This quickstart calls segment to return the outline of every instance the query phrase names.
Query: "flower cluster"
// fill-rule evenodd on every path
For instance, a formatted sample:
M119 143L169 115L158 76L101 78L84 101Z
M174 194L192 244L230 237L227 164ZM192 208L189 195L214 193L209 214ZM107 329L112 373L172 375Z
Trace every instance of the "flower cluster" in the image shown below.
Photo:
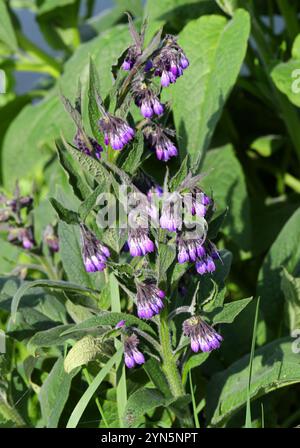
M135 134L134 130L122 119L118 117L113 116L107 113L105 115L99 122L100 129L104 135L104 141L106 145L110 145L115 150L120 150L131 140L132 140Z
M139 341L138 337L134 334L133 334L129 336L126 335L124 338L124 356L125 364L128 368L132 368L138 365L144 364L145 360L144 355L139 351L138 347Z
M128 239L128 245L131 256L140 256L145 255L154 251L155 246L151 239L149 238L147 230L141 227L136 229L130 229Z
M102 146L93 138L91 137L85 137L80 130L77 130L77 132L74 138L74 143L77 148L82 152L90 156L94 156L98 159L100 159L101 155L101 153L103 150Z
M148 281L150 282L137 283L137 312L139 317L143 319L149 319L160 312L164 308L163 300L165 297L165 293L156 286L155 283Z
M139 79L134 80L132 87L132 94L136 104L140 109L142 115L146 118L151 118L154 114L159 115L163 114L164 110L164 106L160 102L157 96L153 91L147 84L146 80L142 78L137 78Z
M199 316L193 316L183 322L183 331L186 336L190 337L191 341L191 347L192 351L197 352L200 350L204 352L208 352L215 349L219 348L220 344L223 339L218 333Z
M175 83L178 77L182 75L184 70L189 66L189 61L186 56L182 48L178 44L175 37L171 35L167 35L164 40L163 45L160 51L157 56L153 60L153 68L155 76L159 76L161 79L161 85L164 87L168 87L170 83Z
M34 227L31 213L33 209L33 197L29 195L25 196L21 196L19 187L17 182L13 198L9 198L5 195L0 195L0 222L4 224L2 228L3 230L7 231L7 240L14 245L22 246L25 250L30 251L34 249L35 253L42 254L42 245L39 246L36 241L34 235ZM58 252L59 248L59 243L56 231L50 223L43 231L43 247L48 247L51 253Z
M81 224L80 228L81 238L81 243L82 255L85 268L87 272L92 272L103 271L106 267L106 262L108 257L110 257L110 253L109 249L98 240L95 234L88 229L85 225Z

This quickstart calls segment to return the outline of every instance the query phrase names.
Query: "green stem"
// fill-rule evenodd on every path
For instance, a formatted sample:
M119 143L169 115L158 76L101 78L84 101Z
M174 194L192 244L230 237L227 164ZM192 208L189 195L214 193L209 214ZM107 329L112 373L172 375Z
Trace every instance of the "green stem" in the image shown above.
M169 329L168 318L168 312L166 307L159 317L159 333L161 345L162 357L163 362L162 367L168 382L172 394L174 398L178 398L186 393L178 370L176 362L176 358L173 352L171 342L171 337ZM181 426L189 428L194 427L193 420L190 413L190 410L187 406L184 418L180 418Z
M169 330L168 317L166 309L160 314L160 320L159 331L162 353L163 363L162 367L167 379L173 396L178 397L184 395L184 389L182 383L176 363L176 359L173 353L171 343L171 339Z

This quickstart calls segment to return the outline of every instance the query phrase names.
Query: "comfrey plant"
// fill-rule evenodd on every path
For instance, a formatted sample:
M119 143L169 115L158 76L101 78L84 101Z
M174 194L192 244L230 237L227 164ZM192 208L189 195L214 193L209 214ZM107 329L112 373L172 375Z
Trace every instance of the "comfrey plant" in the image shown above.
M101 98L101 69L90 58L88 97L82 95L80 83L74 104L62 94L62 102L76 125L72 139L62 138L57 144L59 158L80 205L77 210L67 208L55 198L50 199L60 219L59 227L65 239L63 254L65 270L74 276L75 267L89 294L100 296L96 319L75 324L67 331L71 333L83 328L88 335L76 342L67 355L64 366L68 372L104 353L104 340L114 352L112 363L117 361L123 352L125 366L131 370L143 367L165 404L184 425L192 426L190 410L190 396L186 395L185 384L189 370L199 361L188 362L193 352L210 352L220 348L223 339L221 323L231 322L237 313L237 306L223 306L225 295L225 281L230 265L229 252L218 249L214 242L227 210L215 215L216 208L213 196L202 188L204 176L192 171L188 159L180 160L177 144L179 138L174 129L170 104L162 100L164 90L179 80L189 66L188 57L175 36L158 34L144 47L145 24L139 34L129 16L129 28L133 41L132 45L123 53L113 71L115 78L113 89L105 99ZM130 403L139 398L134 393L120 418L129 425L135 425L137 417ZM79 260L74 260L74 252L67 252L70 246L80 248ZM154 391L145 386L141 397ZM76 243L67 240L74 230ZM94 349L86 350L87 336ZM155 161L156 170L149 168L149 160ZM123 372L123 393L126 385ZM81 352L80 359L75 354Z

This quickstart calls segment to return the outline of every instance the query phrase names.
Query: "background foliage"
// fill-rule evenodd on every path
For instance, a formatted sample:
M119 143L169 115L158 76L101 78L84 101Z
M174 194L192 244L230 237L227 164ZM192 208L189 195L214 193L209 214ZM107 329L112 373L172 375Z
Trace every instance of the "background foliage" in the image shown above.
M164 92L164 100L172 103L174 125L179 136L180 158L169 164L171 179L178 172L184 175L184 160L187 153L193 170L210 173L203 180L204 188L212 190L219 211L228 210L218 240L218 247L227 249L214 279L219 288L214 300L226 303L221 316L215 315L214 323L221 323L224 342L218 353L193 355L182 367L182 379L188 393L176 401L170 394L166 380L155 359L150 357L144 367L126 374L121 367L122 350L117 346L113 357L101 356L93 335L99 336L99 329L116 324L121 318L118 302L112 303L113 279L106 283L101 275L91 276L85 272L80 255L78 226L60 220L58 228L60 247L54 269L43 260L33 259L19 248L7 243L5 232L0 235L0 324L6 332L7 354L0 356L0 426L127 426L167 427L179 425L181 407L189 407L201 426L254 426L289 427L299 424L300 374L300 354L291 348L300 322L300 208L300 137L299 94L292 84L297 81L294 70L300 68L300 4L286 0L159 0L147 0L144 5L138 0L116 0L113 8L93 17L93 1L65 0L0 0L0 67L7 75L7 93L0 96L1 183L5 194L11 194L18 179L23 194L30 194L34 185L34 219L37 241L41 243L43 227L58 220L49 198L54 198L67 208L87 214L95 204L80 201L73 193L68 180L79 169L72 158L56 148L54 141L62 135L71 142L75 129L59 98L59 90L74 102L79 77L83 88L83 114L86 130L92 135L89 101L89 55L98 69L102 97L106 98L113 86L112 67L131 42L124 10L132 12L137 24L148 18L147 43L163 25L164 31L176 34L191 63L183 78ZM24 33L17 14L19 7L33 11L43 37L51 50L42 50ZM23 71L42 75L32 90L16 94L15 75ZM164 172L153 158L148 158L142 165L148 173L157 173L157 181L163 183ZM158 275L168 270L171 286L176 285L176 272L170 270L166 255L159 258L168 265L158 267ZM151 334L153 328L131 316L132 324ZM252 375L249 379L249 362L252 338L256 345L251 359ZM137 168L134 158L122 167L129 172ZM86 199L84 183L72 187ZM253 327L258 296L260 303L255 334ZM107 243L113 248L114 236L107 234ZM200 294L212 286L200 283ZM121 298L123 310L131 306ZM193 294L197 283L196 275L191 287ZM108 317L99 310L112 310Z

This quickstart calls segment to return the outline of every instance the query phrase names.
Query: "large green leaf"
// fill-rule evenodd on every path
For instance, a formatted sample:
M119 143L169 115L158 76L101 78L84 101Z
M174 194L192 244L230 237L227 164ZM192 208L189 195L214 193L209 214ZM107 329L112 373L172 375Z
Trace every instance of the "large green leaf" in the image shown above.
M58 228L58 233L60 244L60 253L64 268L67 274L69 281L73 281L79 284L94 288L98 281L99 283L99 277L98 273L91 274L86 272L81 253L80 232L78 225L69 225L60 220Z
M61 132L71 142L75 132L75 128L59 100L57 88L54 88L39 104L26 106L12 123L7 132L4 140L2 157L4 182L7 187L12 187L18 178L38 174L42 175L42 167L45 161L49 159L54 150L54 139L60 137ZM93 57L96 66L99 70L101 85L101 93L104 98L112 86L113 79L110 69L130 42L130 37L127 26L119 25L86 43L79 46L73 55L64 66L64 72L59 81L59 86L66 97L74 99L77 92L77 83L80 76L83 88L82 96L86 98L88 83L89 54ZM88 118L87 101L84 105L84 116ZM88 130L90 125L86 124Z
M166 406L167 401L161 393L157 389L143 388L133 393L129 398L126 407L124 417L124 421L125 427L134 427L140 418L148 412L160 406Z
M190 61L190 67L185 71L184 76L177 81L171 92L173 104L173 110L177 132L180 137L179 142L182 156L189 152L192 165L197 166L209 145L216 124L221 115L224 104L235 82L245 55L250 27L249 14L243 10L237 10L231 20L227 21L224 17L215 15L202 17L189 23L179 35L179 43L184 49Z
M282 291L284 295L287 321L288 326L290 331L292 332L300 328L300 277L296 278L290 275L286 269L283 269L281 284Z
M251 240L251 221L249 204L246 183L242 168L231 146L226 144L226 146L209 151L205 160L203 171L209 174L203 179L202 184L208 192L212 189L217 208L221 210L228 208L228 212L221 230L242 249L246 250L250 248Z
M1 1L0 4L0 41L4 42L11 50L15 51L18 49L18 45L16 37L14 30L7 8L5 1Z
M300 107L300 98L299 94L300 88L300 74L299 70L300 64L300 59L292 59L288 61L280 63L274 67L271 73L271 76L276 86L282 93L286 95L293 104Z
M251 399L256 398L282 387L291 385L300 382L299 355L293 352L291 347L292 341L289 339L276 340L256 351L253 361L250 394ZM226 370L216 374L208 384L207 395L207 412L211 426L220 425L230 418L233 414L246 405L249 374L249 355L245 355L244 357L234 363Z
M276 327L281 323L281 315L284 303L281 287L281 276L282 266L285 267L290 274L296 276L300 274L300 248L299 244L300 236L300 207L291 217L282 229L265 258L259 273L258 282L257 295L261 296L261 309L268 325Z
M58 425L59 419L68 398L71 385L72 376L65 372L63 359L61 356L56 362L46 380L43 384L38 395L40 401L42 414L45 426L48 428L56 428Z

